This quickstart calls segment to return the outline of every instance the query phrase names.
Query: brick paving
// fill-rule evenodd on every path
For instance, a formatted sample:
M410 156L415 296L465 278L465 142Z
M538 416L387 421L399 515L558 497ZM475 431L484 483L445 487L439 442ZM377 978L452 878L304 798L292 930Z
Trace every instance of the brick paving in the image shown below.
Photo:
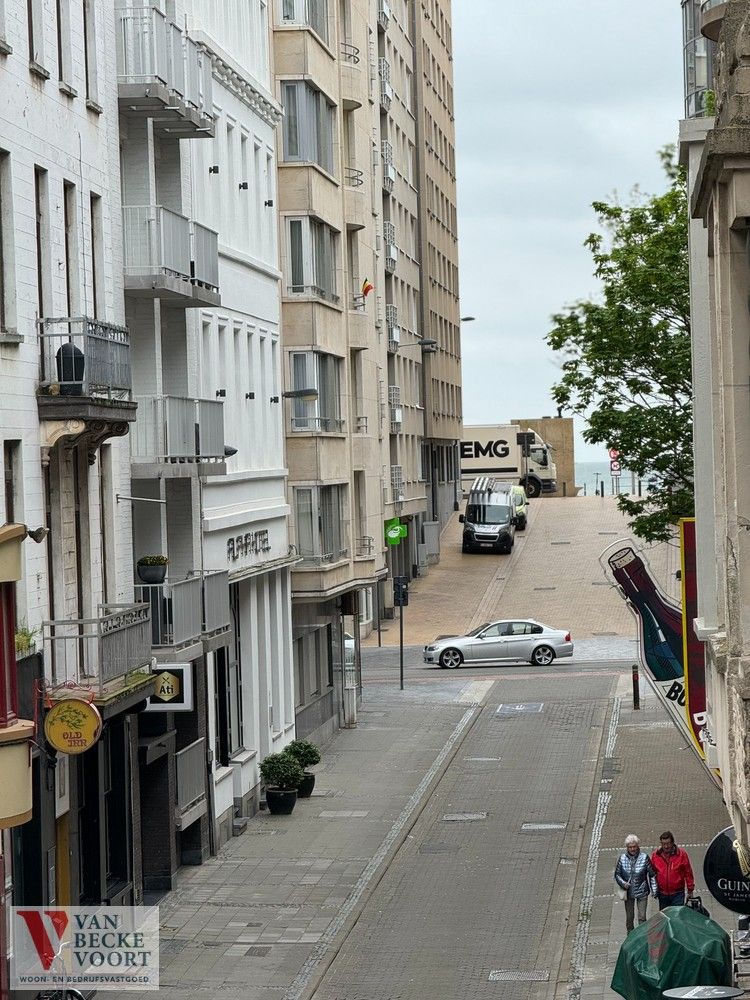
M630 533L613 497L579 497L531 501L528 530L516 534L516 544L510 557L491 553L465 554L461 553L461 527L456 513L442 534L440 563L410 585L410 603L406 613L407 642L421 645L442 633L461 633L485 621L503 617L532 617L549 624L569 627L575 639L615 636L628 639L635 638L635 621L621 598L607 582L598 560L604 548L620 539L629 539ZM668 593L679 597L674 574L679 567L679 549L673 545L657 545L648 550L649 564ZM382 641L385 646L398 644L398 622L383 622ZM378 644L375 632L364 641L368 647Z

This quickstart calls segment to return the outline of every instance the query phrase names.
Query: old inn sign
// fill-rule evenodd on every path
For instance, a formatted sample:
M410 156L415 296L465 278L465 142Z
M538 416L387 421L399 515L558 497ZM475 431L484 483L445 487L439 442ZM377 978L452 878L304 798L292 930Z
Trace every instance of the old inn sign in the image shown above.
M60 752L70 754L80 754L91 748L99 739L102 729L102 718L96 706L81 699L69 698L55 703L45 717L44 728L46 738L50 745Z
M712 895L721 905L734 912L746 915L750 914L750 852L746 845L741 844L736 838L734 828L730 826L717 835L710 844L705 856L703 869L706 885Z

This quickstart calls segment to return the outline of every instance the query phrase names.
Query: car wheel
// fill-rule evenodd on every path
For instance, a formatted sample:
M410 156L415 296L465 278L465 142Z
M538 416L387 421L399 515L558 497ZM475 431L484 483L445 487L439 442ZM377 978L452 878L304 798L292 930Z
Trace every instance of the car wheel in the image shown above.
M460 651L454 648L447 648L440 654L439 661L441 667L445 669L454 669L460 667L463 661L463 657Z
M550 646L542 645L535 648L532 654L531 663L535 665L547 665L551 664L555 657L554 651Z
M520 521L517 526L517 531L524 531L526 528L526 521L525 519L521 521Z

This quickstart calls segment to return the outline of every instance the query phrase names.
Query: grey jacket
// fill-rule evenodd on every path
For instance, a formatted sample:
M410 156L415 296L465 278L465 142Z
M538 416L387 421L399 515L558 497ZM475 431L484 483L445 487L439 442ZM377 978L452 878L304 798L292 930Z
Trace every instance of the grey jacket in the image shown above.
M656 895L657 889L656 876L648 854L641 851L633 857L626 850L620 856L617 862L614 875L615 880L620 887L624 889L629 882L628 897L638 899L645 897L650 893Z

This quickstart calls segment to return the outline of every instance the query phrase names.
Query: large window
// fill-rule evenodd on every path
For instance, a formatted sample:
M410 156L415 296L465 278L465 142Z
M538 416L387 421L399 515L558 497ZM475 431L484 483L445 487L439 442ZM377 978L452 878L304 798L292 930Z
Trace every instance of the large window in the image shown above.
M315 431L333 432L342 430L343 424L340 414L341 359L333 355L310 351L308 352L292 352L291 357L291 373L293 390L312 388L318 390L318 399L309 401L299 398L293 399L292 431Z
M282 19L285 24L294 24L307 25L315 31L326 44L328 43L328 19L327 0L281 0Z
M306 561L317 565L339 561L348 556L348 512L346 484L318 487L298 487L294 489L298 552Z
M282 83L282 100L285 111L283 130L284 161L315 162L329 173L333 173L333 151L334 109L324 94L303 81Z
M289 219L287 224L288 240L288 293L313 294L332 302L338 302L336 274L337 246L338 234L327 225L314 218L307 217L302 219Z

